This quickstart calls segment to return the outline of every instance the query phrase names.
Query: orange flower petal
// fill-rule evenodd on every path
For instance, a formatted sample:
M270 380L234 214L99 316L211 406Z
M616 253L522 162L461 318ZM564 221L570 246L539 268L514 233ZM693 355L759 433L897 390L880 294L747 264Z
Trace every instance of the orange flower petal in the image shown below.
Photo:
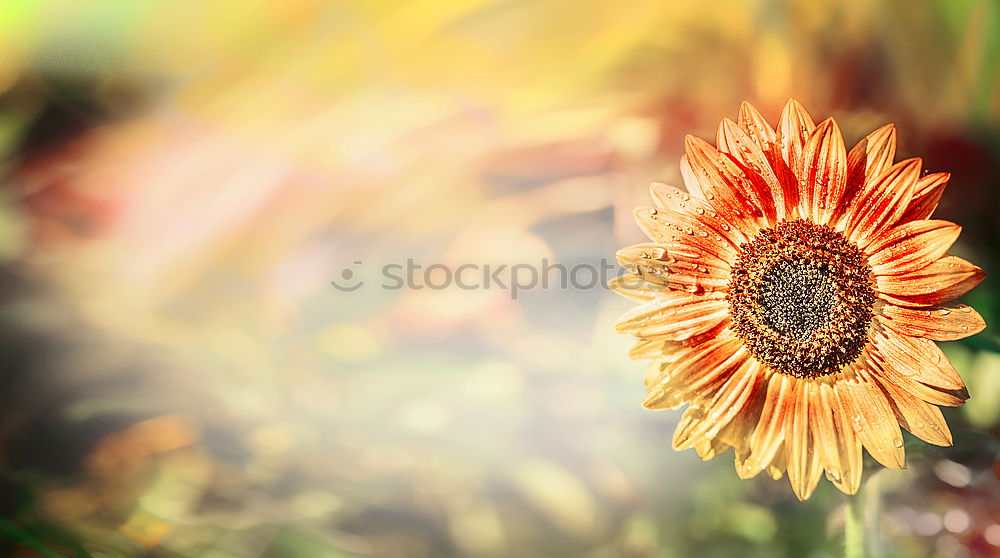
M772 462L765 469L768 474L772 479L777 480L781 478L787 466L786 459L786 453L784 450L784 441L779 447Z
M643 303L651 301L660 294L671 290L669 287L645 281L641 276L631 273L626 273L620 277L616 277L610 280L608 284L609 288L614 292L624 297L637 302Z
M889 328L877 328L870 335L873 350L869 351L874 359L884 363L886 367L890 367L924 384L947 390L959 390L965 388L964 382L934 342L926 339L901 335Z
M904 222L927 219L932 215L937 206L950 178L950 173L931 173L920 178L917 183L913 197L909 202L900 222Z
M912 307L932 306L950 301L963 295L980 283L985 276L983 270L963 259L950 255L939 259L932 264L917 271L900 275L884 275L876 276L876 290L880 298L899 306Z
M776 133L768 122L754 106L749 103L744 101L739 109L738 122L751 139L755 141L764 153L779 151Z
M702 439L693 446L698 456L703 460L707 461L713 459L727 450L729 446L717 438L706 439Z
M716 234L727 238L731 244L737 246L751 239L739 228L733 226L719 215L710 204L676 188L665 184L653 182L650 186L650 194L657 208L680 214L685 214L702 222L710 227Z
M948 221L936 220L920 220L905 223L891 229L887 229L878 233L866 251L869 253L869 264L876 275L897 275L915 271L927 266L942 257L957 239L962 228Z
M812 399L809 395L810 388L814 388L812 382L802 381L794 381L792 390L793 410L785 424L785 451L788 475L793 491L799 500L807 500L818 483L821 472L818 442L809 426L810 406Z
M827 224L831 219L844 192L846 181L846 153L843 138L840 130L833 118L828 118L812 131L803 149L799 167L794 167L800 186L800 210L802 215L810 217L814 223Z
M725 382L721 388L703 403L694 403L684 414L675 431L673 447L678 450L688 449L703 440L713 439L738 415L745 412L744 408L752 401L757 393L763 391L764 384L761 366L753 359L746 359L737 371Z
M621 249L616 255L619 264L630 273L649 283L690 292L722 291L727 288L730 273L728 265L699 251L683 246L673 246L653 243L636 245Z
M769 223L772 224L784 219L786 203L784 199L784 189L775 174L769 161L759 145L734 122L724 118L718 129L717 145L720 151L729 155L745 170L749 183L754 189L753 198L759 201Z
M964 386L958 389L949 389L921 382L920 377L910 367L902 368L894 365L872 344L866 350L864 354L864 365L872 374L882 380L889 381L902 388L926 402L940 406L962 406L968 398L968 393ZM922 377L930 377L928 374Z
M888 468L900 469L905 468L905 457L902 434L893 412L886 398L873 380L866 378L860 373L854 377L841 379L837 381L837 390L850 418L849 424L855 429L862 443L872 457Z
M641 339L635 343L629 351L628 356L634 360L642 360L657 359L663 356L667 349L668 345L675 342L658 339Z
M742 478L749 478L755 476L771 464L784 441L784 425L792 411L794 401L793 396L794 379L783 374L771 374L768 381L767 392L759 420L749 439L749 454L744 462L737 467L737 473Z
M968 390L946 390L924 384L882 363L873 362L869 363L879 375L880 379L890 382L907 391L920 399L933 405L954 407L963 406L968 398Z
M886 304L878 318L881 323L903 335L926 338L935 341L949 341L961 339L981 332L986 326L985 321L971 306L958 302L948 302L936 306L923 308L909 308Z
M719 434L717 437L733 448L739 459L745 459L749 451L749 437L758 421L765 401L767 382L770 372L761 364L751 357L747 359L753 367L750 373L755 375L756 383L753 394L743 405L742 411L735 415Z
M940 446L952 446L952 437L948 426L939 408L925 402L891 382L877 378L895 414L897 420L902 427L921 439L929 443Z
M724 236L716 232L700 219L688 214L675 211L640 207L635 210L634 215L637 222L650 239L669 248L679 248L684 247L695 250L707 257L713 256L722 262L734 261L737 251L737 245Z
M649 302L631 309L622 316L616 325L617 332L643 337L655 337L667 340L683 340L711 329L729 317L728 304L722 296L714 295L695 295L680 291L670 291Z
M649 363L644 373L643 382L647 390L669 374L671 369L671 363L674 362L691 350L690 348L685 348L677 352L674 359L670 361L660 360L655 360Z
M734 365L745 359L745 352L740 341L733 336L722 336L688 350L669 366L659 378L649 386L647 393L642 403L647 409L658 409L675 407L687 399L691 392L713 381L723 380Z
M685 150L692 170L698 180L698 191L691 191L714 207L722 219L750 234L756 234L758 229L757 220L764 218L764 212L767 202L758 198L759 190L731 156L719 151L706 141L689 134L685 139Z
M792 215L796 210L798 203L798 182L783 155L782 150L775 132L765 118L749 103L744 102L741 106L738 119L739 125L756 144L760 147L771 167L781 187L785 205L783 213L786 216ZM774 200L780 199L775 195Z
M747 403L741 412L736 414L731 421L720 430L719 434L712 438L702 438L693 446L703 460L712 459L732 447L737 460L745 458L747 451L747 444L746 440L756 422L764 396L764 388L762 382L761 387Z
M826 471L826 477L845 493L853 494L859 489L862 472L862 457L861 444L852 425L852 421L833 384L817 382L818 399L810 407L810 426L814 431L816 439L820 441L818 445L821 461Z
M736 342L725 344L715 356L719 357L731 353L722 363L716 366L703 366L687 370L685 375L674 375L671 379L672 389L683 391L685 399L691 401L700 401L705 395L718 392L726 382L748 358L747 352L740 341L733 338Z
M892 166L896 149L896 132L893 124L888 124L871 133L854 146L847 156L847 181L845 191L838 208L837 216L842 217L857 200L860 193L870 187Z
M800 169L803 149L811 133L815 127L815 123L804 107L797 100L791 99L786 103L779 120L776 132L778 141L783 157L791 170Z
M921 159L908 159L891 166L873 185L864 187L852 204L841 225L850 240L864 248L873 237L875 233L890 224L897 222L902 215L907 203L912 196L921 168Z
M680 169L684 186L689 193L701 192L701 186L698 179L693 170L686 154L681 156L680 161Z

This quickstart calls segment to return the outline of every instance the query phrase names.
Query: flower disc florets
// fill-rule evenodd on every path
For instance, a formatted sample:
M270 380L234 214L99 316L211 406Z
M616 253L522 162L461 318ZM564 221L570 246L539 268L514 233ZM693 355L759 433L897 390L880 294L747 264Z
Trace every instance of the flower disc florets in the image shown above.
M728 300L733 318L733 329L756 358L778 372L801 378L810 378L836 373L859 356L866 343L876 298L873 288L871 270L863 253L835 230L803 220L780 222L776 227L763 230L751 241L742 245L731 275Z

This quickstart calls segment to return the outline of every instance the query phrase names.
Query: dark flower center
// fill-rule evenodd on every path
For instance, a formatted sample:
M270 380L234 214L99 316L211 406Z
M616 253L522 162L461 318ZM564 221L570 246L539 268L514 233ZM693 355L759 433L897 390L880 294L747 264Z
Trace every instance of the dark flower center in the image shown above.
M784 260L779 262L764 275L758 292L757 301L764 311L765 322L773 330L795 341L806 341L827 325L832 310L836 302L837 286L828 270L813 262L805 261Z
M762 230L751 242L743 244L733 270L728 298L734 330L756 358L776 371L798 377L817 377L834 373L858 357L865 345L875 302L870 269L863 253L835 230L806 221L780 222L775 228Z

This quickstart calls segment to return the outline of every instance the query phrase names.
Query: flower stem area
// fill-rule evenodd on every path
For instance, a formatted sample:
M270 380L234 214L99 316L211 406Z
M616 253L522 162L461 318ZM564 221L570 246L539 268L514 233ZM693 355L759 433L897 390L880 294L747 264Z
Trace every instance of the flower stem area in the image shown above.
M865 529L864 504L862 494L846 495L845 516L844 541L844 558L863 558L866 556L865 547Z

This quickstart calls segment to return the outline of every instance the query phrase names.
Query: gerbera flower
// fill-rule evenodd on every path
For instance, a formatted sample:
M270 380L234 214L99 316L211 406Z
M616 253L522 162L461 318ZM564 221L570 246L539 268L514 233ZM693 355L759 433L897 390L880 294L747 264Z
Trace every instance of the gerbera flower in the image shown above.
M946 446L953 440L938 406L961 406L968 397L965 384L934 342L954 340L980 332L986 324L974 309L953 300L976 286L985 276L979 267L946 253L961 231L953 222L930 219L950 175L943 173L922 174L919 157L894 163L896 135L892 124L874 131L847 153L840 130L832 117L817 125L797 101L787 103L775 130L749 103L742 104L737 123L725 118L718 129L717 147L690 135L680 164L687 192L660 183L651 186L655 207L637 209L635 219L653 242L622 249L617 258L629 273L611 283L616 292L642 303L622 317L617 330L640 338L629 355L652 361L646 374L645 408L659 409L688 404L672 439L675 450L693 448L706 461L733 447L738 475L747 479L765 470L777 479L786 471L797 498L809 498L822 473L844 493L857 492L862 472L862 447L887 468L905 467L901 426L929 443Z

